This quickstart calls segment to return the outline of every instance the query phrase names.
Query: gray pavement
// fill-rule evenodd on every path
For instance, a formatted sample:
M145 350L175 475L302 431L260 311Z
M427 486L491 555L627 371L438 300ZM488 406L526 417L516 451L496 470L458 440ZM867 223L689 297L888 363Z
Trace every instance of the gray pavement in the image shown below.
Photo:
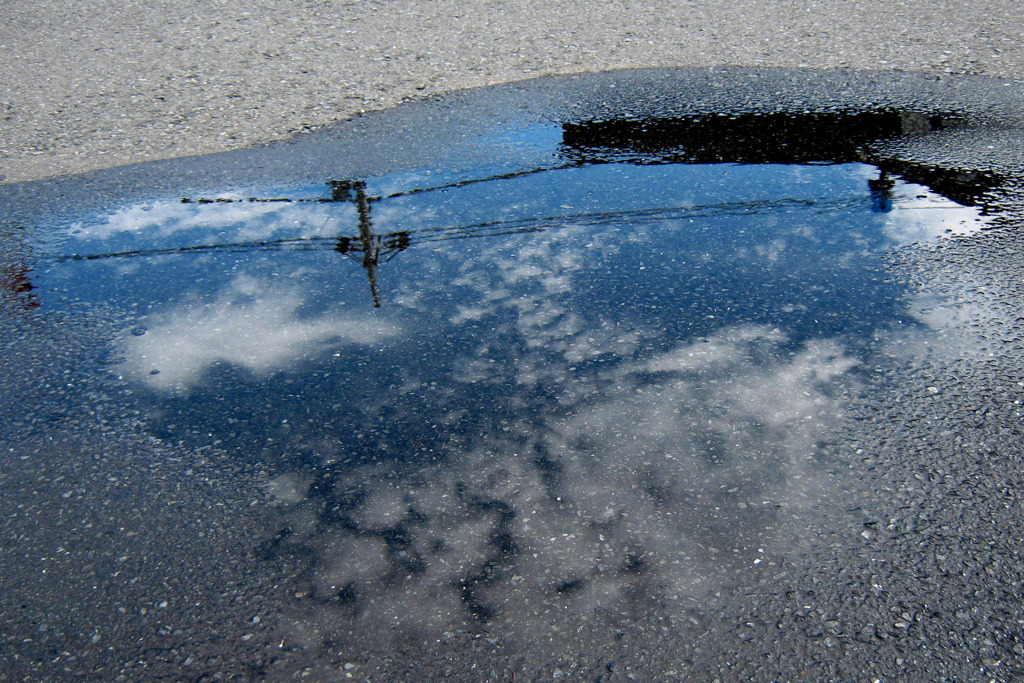
M444 92L547 75L641 67L730 65L903 70L979 74L1018 79L1024 72L1024 6L1003 0L968 3L909 0L905 2L757 0L669 2L664 0L607 3L474 0L328 2L311 0L197 3L175 1L106 3L95 0L6 0L0 8L0 183L12 183L138 162L228 150L277 139L369 111Z
M9 428L0 445L9 455L0 479L5 504L0 609L5 635L0 680L270 679L511 680L529 670L537 680L1019 680L1024 670L1020 571L1021 395L1021 239L1012 231L991 231L971 242L952 242L901 257L893 272L924 290L934 287L991 316L967 329L970 345L995 344L999 353L910 359L891 377L880 377L871 401L856 405L847 430L835 434L836 459L863 477L856 503L836 507L812 547L794 550L793 565L752 575L734 594L696 606L689 626L650 621L628 625L594 650L527 656L480 637L438 648L431 643L403 645L381 657L319 641L315 632L279 635L293 621L286 608L301 590L247 555L269 531L260 527L266 472L148 436L129 396L107 382L95 353L119 320L99 320L93 325L6 311L0 417ZM970 73L1020 79L1024 55L1019 39L1024 10L1009 3L686 3L520 4L451 2L176 4L35 3L11 0L0 6L0 182L13 183L135 162L240 148L440 92L550 74L648 66L764 65ZM141 183L131 175L98 181L130 193ZM91 197L89 177L70 181L76 199ZM13 198L40 194L39 185L3 188ZM11 238L0 247L17 252L21 241ZM78 368L77 383L67 382L65 369ZM178 165L144 172L173 175ZM62 201L67 187L48 189ZM0 255L19 264L24 254Z

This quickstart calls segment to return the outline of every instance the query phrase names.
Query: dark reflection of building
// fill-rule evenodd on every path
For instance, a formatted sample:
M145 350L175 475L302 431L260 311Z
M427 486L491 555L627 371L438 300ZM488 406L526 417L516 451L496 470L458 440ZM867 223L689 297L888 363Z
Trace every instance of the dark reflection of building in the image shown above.
M886 211L891 205L891 175L898 175L908 182L920 184L962 205L986 208L988 194L1006 181L996 173L944 168L884 158L874 158L866 149L869 143L960 126L964 119L952 112L874 111L810 113L758 113L653 119L615 119L564 123L560 156L574 163L631 162L645 164L682 163L700 164L723 163L754 164L870 163L881 168L881 178L871 181L870 191L873 211Z
M1007 182L1006 178L994 172L955 168L943 168L936 165L926 165L887 158L872 162L882 170L883 174L897 175L907 181L928 187L937 193L961 205L978 207L984 215L988 214L995 198Z
M722 163L767 164L843 163L863 160L859 156L864 145L874 140L892 138L954 126L960 121L955 115L889 111L791 114L787 113L761 113L699 116L665 119L619 119L563 124L563 156L579 161L622 160L622 155L632 153L662 163Z

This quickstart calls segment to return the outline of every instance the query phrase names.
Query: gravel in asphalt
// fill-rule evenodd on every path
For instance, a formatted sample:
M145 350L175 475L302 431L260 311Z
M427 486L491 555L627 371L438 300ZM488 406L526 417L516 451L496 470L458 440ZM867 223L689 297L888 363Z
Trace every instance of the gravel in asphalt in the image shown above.
M333 2L309 0L204 3L128 1L112 6L95 0L7 0L0 9L0 182L11 183L132 163L234 149L278 139L358 114L445 92L547 75L645 67L722 65L904 70L978 74L1012 78L1024 76L1024 48L1020 39L1024 8L1017 3L989 0L967 4L921 0L864 2L771 0L618 2L614 3L470 0Z

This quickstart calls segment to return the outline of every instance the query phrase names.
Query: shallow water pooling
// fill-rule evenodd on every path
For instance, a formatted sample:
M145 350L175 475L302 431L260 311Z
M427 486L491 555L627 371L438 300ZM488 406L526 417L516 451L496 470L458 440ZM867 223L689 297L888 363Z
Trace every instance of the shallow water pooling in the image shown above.
M907 660L930 679L968 679L1015 656L1019 516L1012 502L1019 474L1020 326L1020 89L1011 83L926 76L735 70L593 74L496 87L402 107L264 148L0 188L3 342L0 524L9 540L0 599L6 670L36 680L58 663L67 675L138 678L232 676L418 680L439 678L750 679L901 677ZM963 614L977 624L961 641Z
M136 204L80 220L33 271L31 297L44 311L102 303L128 321L104 361L148 417L157 436L195 446L214 445L266 467L279 530L256 548L258 561L278 563L295 581L290 638L308 647L325 640L381 646L412 632L430 637L465 631L563 646L570 634L656 613L691 621L704 597L766 568L775 573L813 525L819 508L841 505L849 482L832 446L846 406L895 347L927 344L932 330L909 289L886 269L886 254L901 246L972 234L987 223L981 211L943 196L952 185L858 158L861 141L942 128L942 116L884 111L873 118L825 116L578 122L497 131L494 138L529 145L545 163L511 172L484 164L459 173L440 168L273 188L261 195L222 194Z

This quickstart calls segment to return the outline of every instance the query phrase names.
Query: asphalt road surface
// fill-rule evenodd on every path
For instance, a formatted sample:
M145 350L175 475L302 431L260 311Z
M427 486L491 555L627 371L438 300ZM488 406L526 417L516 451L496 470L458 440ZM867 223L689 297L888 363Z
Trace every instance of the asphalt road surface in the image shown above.
M975 140L964 158L955 134L933 149L890 152L959 170L985 169L1015 180L992 207L1005 223L968 240L949 240L891 254L890 275L922 296L920 313L945 335L929 352L891 358L821 446L840 470L848 489L834 509L821 505L782 563L764 563L679 612L657 608L608 632L568 634L563 649L525 647L470 630L359 651L301 611L309 598L302 553L276 553L283 532L266 515L295 494L265 463L226 456L223 445L155 435L131 392L108 372L118 361L102 353L131 320L100 306L35 316L20 292L4 302L4 372L0 382L3 450L3 571L0 577L4 680L123 679L420 679L716 680L1017 680L1024 674L1020 484L1024 385L1021 319L1020 175L1018 118L1010 145L1001 146L998 126ZM178 7L130 6L114 14L102 5L10 3L0 9L4 72L2 114L4 277L16 288L38 242L70 215L226 181L320 178L365 152L365 173L384 156L389 170L424 152L387 139L390 125L424 131L422 112L365 119L337 135L226 156L41 183L14 184L129 163L244 148L422 96L548 74L634 67L730 65L903 70L1018 78L1024 57L1019 41L1022 9L1003 5L826 4L540 6L450 3ZM427 148L458 139L460 116L494 115L515 91L455 101ZM528 87L533 102L573 88L593 94L588 81ZM829 88L796 85L787 100L791 109L809 93L829 102ZM641 93L657 94L644 77L623 75ZM903 83L880 98L914 99ZM1019 101L1019 85L987 84L1013 93L1004 101ZM21 231L35 215L42 227L29 238ZM749 82L745 75L723 71L724 82Z

